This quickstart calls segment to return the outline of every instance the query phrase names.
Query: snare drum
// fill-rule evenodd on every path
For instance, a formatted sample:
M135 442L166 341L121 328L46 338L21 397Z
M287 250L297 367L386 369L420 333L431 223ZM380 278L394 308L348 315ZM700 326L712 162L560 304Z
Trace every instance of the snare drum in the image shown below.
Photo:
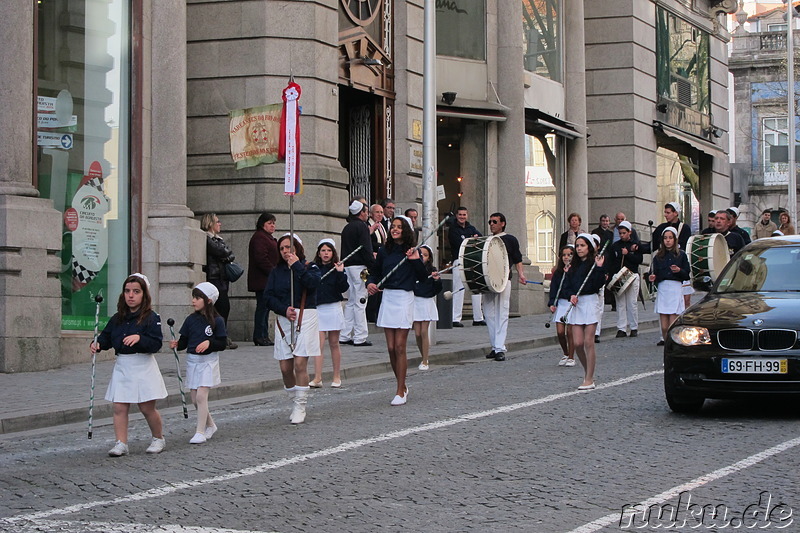
M459 252L459 265L458 270L464 285L474 294L487 293L500 293L504 291L509 280L510 269L507 251L504 243L500 237L493 235L463 239Z
M607 285L607 289L617 296L621 296L631 285L638 275L626 267L622 267L620 271L613 276Z
M706 285L701 278L708 276L713 283L730 258L728 247L724 237L718 233L706 235L693 235L688 241L687 245L692 285L699 290L706 290Z

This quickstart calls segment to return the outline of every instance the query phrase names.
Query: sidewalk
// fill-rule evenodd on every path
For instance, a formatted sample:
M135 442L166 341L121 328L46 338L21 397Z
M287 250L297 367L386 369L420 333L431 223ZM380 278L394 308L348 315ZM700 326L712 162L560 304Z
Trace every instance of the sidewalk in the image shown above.
M91 378L91 364L87 362L41 372L0 374L0 434L87 421ZM272 357L272 347L257 347L248 342L241 342L237 350L226 351L221 354L222 385L211 392L210 400L242 397L282 389L282 384L278 364ZM486 326L471 326L471 321L464 320L465 328L436 330L436 345L431 347L430 360L432 366L481 357L490 351ZM345 385L349 379L391 372L384 336L379 332L369 335L372 347L342 346L342 378ZM509 351L556 345L555 324L549 330L544 326L551 314L528 316L510 319L506 345ZM166 343L157 357L169 394L168 398L158 401L159 408L180 407L181 401L176 374L175 358ZM111 417L111 404L103 399L111 375L114 360L97 362L96 373L94 420ZM658 318L649 302L645 312L639 303L640 330L658 327ZM602 338L611 338L616 332L617 313L605 307ZM409 372L416 373L420 358L412 330L408 342ZM330 386L330 355L326 348L324 384ZM180 353L181 361L185 365L185 353ZM309 361L309 369L313 378L313 366ZM187 403L190 394L186 391ZM597 349L602 350L602 342Z

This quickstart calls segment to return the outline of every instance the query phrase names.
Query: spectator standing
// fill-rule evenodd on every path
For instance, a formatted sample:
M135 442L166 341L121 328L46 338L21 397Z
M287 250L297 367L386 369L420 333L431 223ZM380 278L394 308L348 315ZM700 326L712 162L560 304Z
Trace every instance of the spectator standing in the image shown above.
M796 233L794 227L791 223L791 219L789 213L786 211L782 211L779 216L779 219L781 223L778 229L782 232L783 235L793 235Z
M569 228L560 236L559 245L559 249L563 249L563 247L569 244L574 246L576 238L581 233L585 233L585 231L580 227L582 222L581 216L577 213L570 213L567 220Z
M249 258L247 278L248 291L256 294L256 308L254 318L253 341L256 346L272 346L273 342L269 339L268 326L268 318L269 310L267 304L265 291L268 279L270 274L277 264L279 257L277 245L277 241L273 236L276 224L276 218L272 213L262 212L256 223L255 231L251 237L248 250Z
M468 220L468 209L462 206L456 210L454 223L450 224L448 232L448 240L450 248L452 265L457 265L459 258L459 253L462 242L468 238L483 236ZM457 268L453 270L452 327L463 327L462 323L464 294L468 290L461 290L464 286L460 273ZM474 294L470 292L472 301L473 321L473 326L486 325L482 309L482 299L481 294Z
M773 232L777 230L778 226L771 219L771 209L764 209L762 213L760 221L755 224L754 230L755 238L757 239L762 238L771 237Z
M219 296L214 306L226 325L230 312L230 303L228 295L230 283L226 276L225 265L236 260L232 251L220 236L221 222L215 213L206 213L201 219L201 228L206 232L207 240L205 273L207 281L216 287L219 292ZM227 336L227 349L235 349L239 346L232 342L229 336Z

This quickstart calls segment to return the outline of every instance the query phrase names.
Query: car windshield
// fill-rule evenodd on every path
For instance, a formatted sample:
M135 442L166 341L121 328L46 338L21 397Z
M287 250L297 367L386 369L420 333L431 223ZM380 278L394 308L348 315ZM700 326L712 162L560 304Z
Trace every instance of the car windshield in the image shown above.
M776 246L767 248L757 248L736 258L725 270L718 280L716 288L716 293L747 292L773 292L800 291L800 246Z

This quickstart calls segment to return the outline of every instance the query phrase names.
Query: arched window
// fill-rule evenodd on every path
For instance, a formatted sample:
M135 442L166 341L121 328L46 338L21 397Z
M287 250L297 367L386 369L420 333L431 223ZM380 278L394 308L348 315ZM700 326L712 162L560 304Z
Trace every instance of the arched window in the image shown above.
M552 264L554 261L554 217L549 212L541 212L535 220L537 259L536 263L543 263Z

